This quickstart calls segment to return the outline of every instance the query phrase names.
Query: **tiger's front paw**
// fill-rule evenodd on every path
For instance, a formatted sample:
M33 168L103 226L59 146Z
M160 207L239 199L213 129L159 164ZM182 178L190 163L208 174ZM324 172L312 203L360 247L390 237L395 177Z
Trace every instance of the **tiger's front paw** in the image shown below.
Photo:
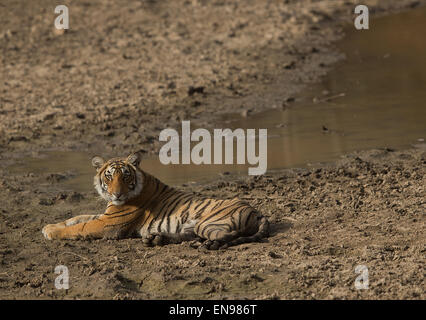
M49 224L44 227L43 226L42 232L45 238L49 240L58 239L59 237L60 229L62 229L55 224Z

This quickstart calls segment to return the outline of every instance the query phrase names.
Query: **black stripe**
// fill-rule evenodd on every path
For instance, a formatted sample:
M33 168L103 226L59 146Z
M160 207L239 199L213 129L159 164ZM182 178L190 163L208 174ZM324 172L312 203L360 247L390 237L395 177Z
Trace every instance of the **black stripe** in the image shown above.
M209 224L209 226L219 228L225 229L229 232L231 229L231 225L230 227L229 223L217 223L219 224L213 223L215 224Z
M239 230L237 227L236 223L235 225L235 220L233 217L231 218L232 230Z
M179 218L178 216L177 219L176 228L175 232L179 232L180 230L180 225L186 222L189 212L190 207L192 204L194 199L192 198L188 203L186 208L182 210L182 211Z
M190 208L194 201L194 198L192 198L188 204L187 208L183 209L181 215L181 219L182 223L185 223L188 218L190 212Z
M243 215L245 219L242 221L242 225L245 227L246 227L250 217L253 211L252 212L251 208L246 208L246 210L242 210L242 212L240 214L241 217ZM247 213L247 210L249 210L251 211Z
M168 186L164 184L163 183L163 187L161 191L160 191L158 196L161 196L165 190L165 188L166 190ZM158 186L161 184L157 184Z
M219 202L210 210L213 211L218 207L223 204L224 201L222 200L216 200Z
M156 215L150 222L148 226L147 227L147 231L149 232L151 228L153 223L158 220ZM168 187L167 185L163 185L163 188L159 194L156 198L161 198L161 196L165 189L169 188ZM157 187L159 187L159 185L157 182ZM144 224L143 222L142 226L142 228ZM167 190L171 190L173 189L169 189ZM153 214L155 214L154 212ZM154 208L155 210L155 207Z
M212 215L207 218L203 220L203 223L210 220L214 217L218 215L223 211L235 205L233 202L232 204L231 204L227 206L226 206L218 211L213 213ZM223 217L219 218L222 219L222 218Z
M121 223L105 225L104 228L104 229L107 228L111 228L119 226L125 226L131 224L141 216L137 215L136 217L128 221Z
M210 237L211 233L212 233L218 229L210 229L207 233L206 238L209 239L210 239Z
M237 210L241 207L238 206L232 210L224 216L214 221L219 221L223 219L225 219L229 216L233 214ZM207 219L201 222L204 224L207 221L211 219L211 218L215 216L220 212L230 207L229 205L228 207L224 208L223 209L212 216L211 216ZM205 229L210 225L210 223L206 225L204 226L206 227L202 228L201 233L203 234Z
M122 212L128 210L126 209L122 209L124 210L120 210L112 213L104 213L104 215L108 215L106 216L111 215Z
M202 198L201 197L200 202L194 209L194 211L198 209L199 206L203 204L205 200L208 200L204 198ZM211 200L213 199L208 199Z
M162 217L161 221L157 227L157 231L160 232L160 231L165 219L166 219L166 228L167 232L169 232L170 216L170 215L177 206L177 205L181 203L183 197L187 197L188 195L181 193L171 202L167 208L165 208L165 212L163 216ZM169 209L172 208L171 210Z
M204 206L198 211L194 213L194 218L197 219L199 218L201 214L204 210L204 209L208 207L213 200L211 199L209 199L205 205L206 206Z
M218 219L214 221L219 221L223 219L225 219L232 215L238 210L240 209L240 206L236 206L236 208L232 210L222 217L221 217Z
M241 230L242 224L241 217L242 219L242 214L240 213L237 218L237 225L239 230Z
M138 207L138 208L132 211L130 211L120 215L112 217L108 217L107 219L121 218L122 217L130 215L142 209L144 207Z
M162 223L166 217L167 210L166 212L165 208L166 210L166 207L170 206L184 194L180 193L177 193L176 190L172 189L170 190L174 191L172 194L172 195L167 198L168 199L164 201L167 203L164 204L158 212L161 217L158 221L160 220L160 221L157 227L157 232L160 232ZM177 195L173 200L171 203L169 203L167 202L171 197L172 196L174 196ZM157 216L156 218L158 218Z
M170 232L170 218L172 214L175 210L177 206L181 204L181 202L184 202L189 200L187 199L193 197L193 195L191 194L187 194L183 199L181 198L175 205L172 209L173 210L168 210L167 215L166 213L167 218L166 223L167 221L166 227L167 225L167 231Z

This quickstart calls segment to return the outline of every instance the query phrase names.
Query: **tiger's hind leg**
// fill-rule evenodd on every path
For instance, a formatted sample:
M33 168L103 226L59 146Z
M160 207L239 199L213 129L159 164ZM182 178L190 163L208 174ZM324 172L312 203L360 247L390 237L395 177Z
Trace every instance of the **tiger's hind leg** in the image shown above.
M168 244L178 244L185 241L188 241L196 239L196 237L195 233L191 231L191 232L180 233L176 233L158 232L151 233L143 237L143 241L144 245L149 246L162 246Z
M248 208L249 212L240 212L239 215L229 217L225 219L221 219L211 222L201 220L195 227L195 233L206 240L200 247L210 250L226 249L228 247L244 243L261 241L260 240L268 235L269 224L266 218L262 216L256 211Z
M205 225L203 225L201 220L201 222L195 229L196 234L205 241L198 246L198 247L202 249L213 250L217 250L224 246L226 243L239 237L240 232L236 230L232 230L232 223L229 223L229 221L218 221L217 223L213 223Z

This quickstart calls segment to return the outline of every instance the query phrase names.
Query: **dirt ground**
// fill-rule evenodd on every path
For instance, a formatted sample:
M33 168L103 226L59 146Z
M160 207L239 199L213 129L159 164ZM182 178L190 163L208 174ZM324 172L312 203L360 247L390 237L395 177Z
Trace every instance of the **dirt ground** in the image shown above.
M374 150L348 155L336 163L316 168L286 170L255 178L220 177L216 183L181 186L196 193L226 198L237 196L248 200L268 217L272 224L272 236L263 243L241 245L224 251L206 252L191 248L188 243L145 249L139 239L49 242L42 237L41 227L83 213L101 212L105 205L94 194L60 191L60 182L69 178L67 172L10 174L8 167L24 157L35 156L46 150L83 151L112 157L140 149L154 155L159 149L158 133L166 127L179 128L181 120L190 120L195 126L209 128L219 121L219 115L231 112L253 113L290 103L302 87L318 80L343 56L333 48L333 42L342 37L341 26L353 18L354 2L301 0L273 1L74 1L70 4L70 30L61 34L53 29L55 1L9 1L0 4L0 200L3 204L0 214L0 299L52 298L157 299L251 298L272 299L425 299L425 175L426 153L424 147L407 150ZM426 4L426 1L371 1L362 1L377 15ZM54 286L56 265L68 266L70 274L70 290L57 290ZM355 290L356 265L369 267L369 290Z

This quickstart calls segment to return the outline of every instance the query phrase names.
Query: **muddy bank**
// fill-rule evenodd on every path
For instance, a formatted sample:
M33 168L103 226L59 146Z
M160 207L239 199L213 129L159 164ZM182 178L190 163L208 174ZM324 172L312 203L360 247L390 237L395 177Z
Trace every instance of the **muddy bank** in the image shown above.
M1 30L0 39L0 148L5 151L38 151L48 149L76 149L115 154L142 149L152 153L159 150L158 134L165 127L179 128L181 120L191 120L196 126L211 128L220 113L234 112L248 114L274 107L279 108L288 103L303 86L320 78L341 55L333 49L331 43L342 36L340 27L353 19L354 2L348 1L290 1L275 2L253 1L240 2L206 1L129 1L125 4L112 1L75 1L70 7L70 30L62 35L53 29L55 1L23 2L10 0L0 11ZM373 14L423 5L425 1L407 1L367 1Z
M239 196L258 208L272 221L271 236L267 242L241 245L224 251L206 252L191 248L188 243L146 249L139 239L53 242L42 239L41 226L47 223L58 222L77 214L101 212L105 205L92 194L58 191L56 176L46 175L22 175L5 178L3 171L0 183L4 190L0 195L3 207L0 217L0 298L50 298L163 299L167 298L188 299L208 298L323 299L424 299L425 233L425 175L426 153L424 148L404 151L376 150L347 156L336 164L319 168L286 170L280 173L253 178L231 179L223 178L213 184L181 188L206 195L225 198ZM66 291L54 289L54 268L58 265L68 266L70 274L70 289ZM366 265L369 271L369 290L355 290L354 283L357 276L354 270L357 265Z

